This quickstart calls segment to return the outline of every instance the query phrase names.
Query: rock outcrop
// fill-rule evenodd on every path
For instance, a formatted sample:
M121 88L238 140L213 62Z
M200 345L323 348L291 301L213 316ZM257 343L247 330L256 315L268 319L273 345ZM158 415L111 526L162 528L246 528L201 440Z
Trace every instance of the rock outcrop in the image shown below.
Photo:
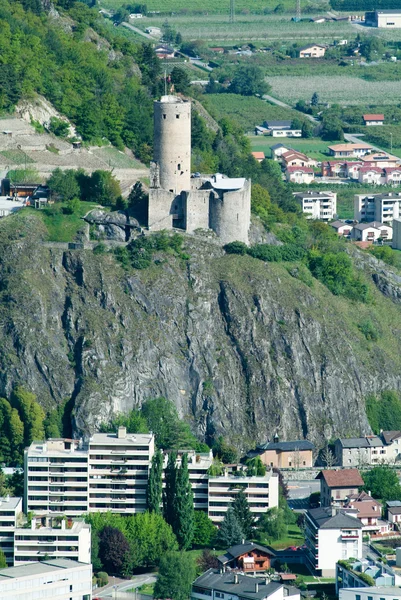
M187 262L167 254L149 269L124 271L111 253L96 256L91 250L67 251L45 247L40 243L41 231L34 219L20 221L18 216L0 222L0 393L7 395L18 381L34 391L45 407L72 396L75 406L73 413L76 434L92 430L115 411L126 411L159 394L172 399L199 437L207 440L220 432L243 449L279 432L282 437L306 436L321 445L329 438L340 435L357 435L369 432L364 403L367 394L385 389L401 389L401 322L399 305L372 284L370 263L366 268L375 302L367 306L334 296L316 280L311 288L287 271L285 264L264 263L248 256L225 255L219 245L186 237ZM380 336L377 343L367 341L357 325L366 317L379 324Z
M99 240L104 239L118 241L128 241L133 230L140 232L141 228L137 220L129 216L123 211L116 211L108 212L98 209L94 209L85 216L84 220L91 225L93 225L93 230L92 235Z

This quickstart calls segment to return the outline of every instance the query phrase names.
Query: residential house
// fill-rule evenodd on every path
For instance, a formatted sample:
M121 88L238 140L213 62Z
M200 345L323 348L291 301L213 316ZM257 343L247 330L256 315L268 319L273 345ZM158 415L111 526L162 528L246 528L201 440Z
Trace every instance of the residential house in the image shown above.
M274 468L309 468L313 466L313 452L315 448L314 444L307 440L281 441L280 443L278 436L275 436L272 442L268 441L266 443L258 445L256 449L247 454L248 459L256 456L260 456L262 462L267 466Z
M393 219L397 219L400 217L401 199L401 193L386 192L388 193L367 195L365 194L356 194L354 197L354 219L358 221L364 221L369 222L376 221L391 226Z
M347 178L347 163L342 161L323 161L321 167L321 171L322 177L337 178Z
M394 500L396 501L386 501L386 512L388 521L394 526L398 526L401 522L401 501Z
M372 435L358 438L340 438L335 441L334 447L335 451L336 463L338 466L349 467L361 467L375 463L371 461L379 462L380 451L383 450L384 444L379 436ZM372 456L372 449L374 453Z
M278 492L278 474L270 471L267 472L265 476L247 476L239 477L226 471L224 475L214 477L209 474L208 481L208 516L216 525L224 520L225 515L232 502L240 490L244 491L247 498L250 510L255 518L259 517L271 508L278 506L279 493Z
M400 166L401 158L388 154L384 152L372 152L360 157L359 160L367 166L374 166L384 168L392 168Z
M353 225L345 222L344 221L336 220L338 221L331 222L330 225L335 230L338 235L347 238L348 240L351 236L353 228ZM337 462L337 464L341 464L339 463Z
M259 162L262 162L264 159L265 161L265 156L264 152L254 151L256 152L252 152L252 156Z
M381 230L374 226L370 223L361 223L359 224L355 224L353 228L352 236L355 241L368 242L372 243L381 237Z
M356 587L358 588L342 588L339 592L339 600L401 600L401 587L374 587L362 588Z
M232 569L238 569L245 572L255 574L259 572L265 572L271 568L271 564L275 557L275 552L270 548L251 542L245 541L242 543L231 547L226 551L224 555L218 556L218 560L223 568L229 567Z
M292 121L290 120L271 120L267 121L266 119L263 124L264 127L271 132L275 130L290 130L291 128Z
M329 153L332 156L340 158L343 157L357 157L357 158L366 154L372 150L372 146L368 144L360 143L344 143L340 144L332 145L328 147Z
M283 144L279 143L272 146L271 147L271 153L272 157L274 160L278 160L285 153L290 151L291 149Z
M293 129L291 126L292 122L288 120L283 120L275 121L264 121L263 126L267 130L267 134L271 135L274 137L302 137L302 130Z
M301 184L307 184L311 183L314 179L314 172L311 167L297 166L291 166L286 168L286 181Z
M307 564L312 571L322 576L331 577L335 575L337 561L352 558L362 558L362 524L359 519L349 516L342 510L337 510L330 506L307 510L305 514L305 540L306 548L305 553Z
M365 126L379 126L384 124L384 114L363 114L363 119Z
M373 185L380 185L382 178L382 170L380 167L370 166L364 166L359 169L358 179L359 183Z
M388 167L383 169L385 181L385 184L390 185L397 185L395 186L401 185L401 167Z
M363 532L376 533L388 533L389 527L388 523L381 520L381 504L376 500L372 498L370 494L363 491L362 492L350 495L344 507L348 514L354 516L360 520L363 526Z
M17 566L0 570L0 599L5 600L43 600L51 598L59 600L92 600L92 565L68 559L57 559L55 560L46 560L27 565Z
M341 588L370 588L369 584L364 575L371 577L374 580L375 586L388 587L396 585L401 585L401 575L397 574L389 565L380 562L376 562L370 559L363 558L363 559L351 562L343 560L336 565L336 590L337 596Z
M318 44L311 44L300 48L299 53L299 57L302 58L317 58L324 57L326 49L326 46Z
M260 126L255 126L255 130L254 131L255 135L267 135L270 133L268 129L266 127Z
M316 165L316 161L313 159L311 159L306 155L300 152L294 150L290 150L281 154L281 158L282 162L285 167L298 166L307 167L311 167Z
M300 600L300 593L298 589L278 582L272 582L267 578L257 578L230 571L221 572L216 569L209 569L193 582L190 600L209 600L213 599L230 600L284 600L285 597L291 600Z
M337 194L333 192L314 191L310 190L310 191L294 193L292 194L299 204L303 213L310 219L317 219L325 221L329 221L333 219L336 214L337 208L336 204L337 200Z
M357 180L359 179L359 173L360 169L363 165L363 161L350 161L352 162L347 162L345 163L346 169L346 177L350 179Z
M345 504L349 496L358 492L358 488L364 485L363 480L358 470L354 468L346 469L322 470L315 479L320 479L320 490L321 494L320 501L322 507L329 507L333 503L340 506Z
M170 59L174 58L175 54L175 52L174 48L168 45L164 44L160 44L155 47L155 52L157 57L161 59Z

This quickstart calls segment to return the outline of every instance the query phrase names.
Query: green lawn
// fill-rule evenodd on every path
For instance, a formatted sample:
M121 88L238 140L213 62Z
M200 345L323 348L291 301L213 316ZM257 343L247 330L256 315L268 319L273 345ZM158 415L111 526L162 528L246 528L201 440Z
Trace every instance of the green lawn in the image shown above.
M67 205L64 203L59 203L52 205L45 209L39 210L28 207L18 213L23 217L29 218L32 214L41 219L47 231L47 241L62 242L69 242L73 241L78 231L84 227L84 222L82 218L85 214L97 206L96 204L88 202L81 202L79 211L71 215L62 214L62 207ZM104 210L108 210L106 207Z
M249 136L251 141L252 151L264 151L267 158L271 157L270 147L278 143L281 143L306 154L310 157L320 161L330 159L327 150L328 145L339 142L333 141L323 141L318 138L305 139L301 138L274 138L270 136Z
M275 549L284 549L290 546L299 546L304 544L305 540L301 530L296 524L288 525L288 531L286 536L277 541L273 540L266 540L266 543Z

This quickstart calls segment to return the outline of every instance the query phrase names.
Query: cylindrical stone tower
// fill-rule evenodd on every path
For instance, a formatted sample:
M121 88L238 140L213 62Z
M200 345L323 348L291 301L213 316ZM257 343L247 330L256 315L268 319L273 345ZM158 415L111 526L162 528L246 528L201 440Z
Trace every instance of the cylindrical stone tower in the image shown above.
M160 188L178 194L182 191L190 190L191 164L191 103L172 95L162 96L161 100L154 103L154 161L159 165L160 181Z

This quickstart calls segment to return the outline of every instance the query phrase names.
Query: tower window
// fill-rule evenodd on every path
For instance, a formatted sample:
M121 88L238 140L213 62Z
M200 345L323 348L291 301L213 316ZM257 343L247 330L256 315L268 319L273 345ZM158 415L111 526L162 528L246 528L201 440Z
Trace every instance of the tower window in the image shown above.
M239 220L239 215L237 212L237 223Z
M180 117L180 115L178 114L176 114L176 119L179 119Z
M163 119L166 119L166 114L163 114Z
M180 170L181 170L181 166L180 162L177 166L177 169Z

